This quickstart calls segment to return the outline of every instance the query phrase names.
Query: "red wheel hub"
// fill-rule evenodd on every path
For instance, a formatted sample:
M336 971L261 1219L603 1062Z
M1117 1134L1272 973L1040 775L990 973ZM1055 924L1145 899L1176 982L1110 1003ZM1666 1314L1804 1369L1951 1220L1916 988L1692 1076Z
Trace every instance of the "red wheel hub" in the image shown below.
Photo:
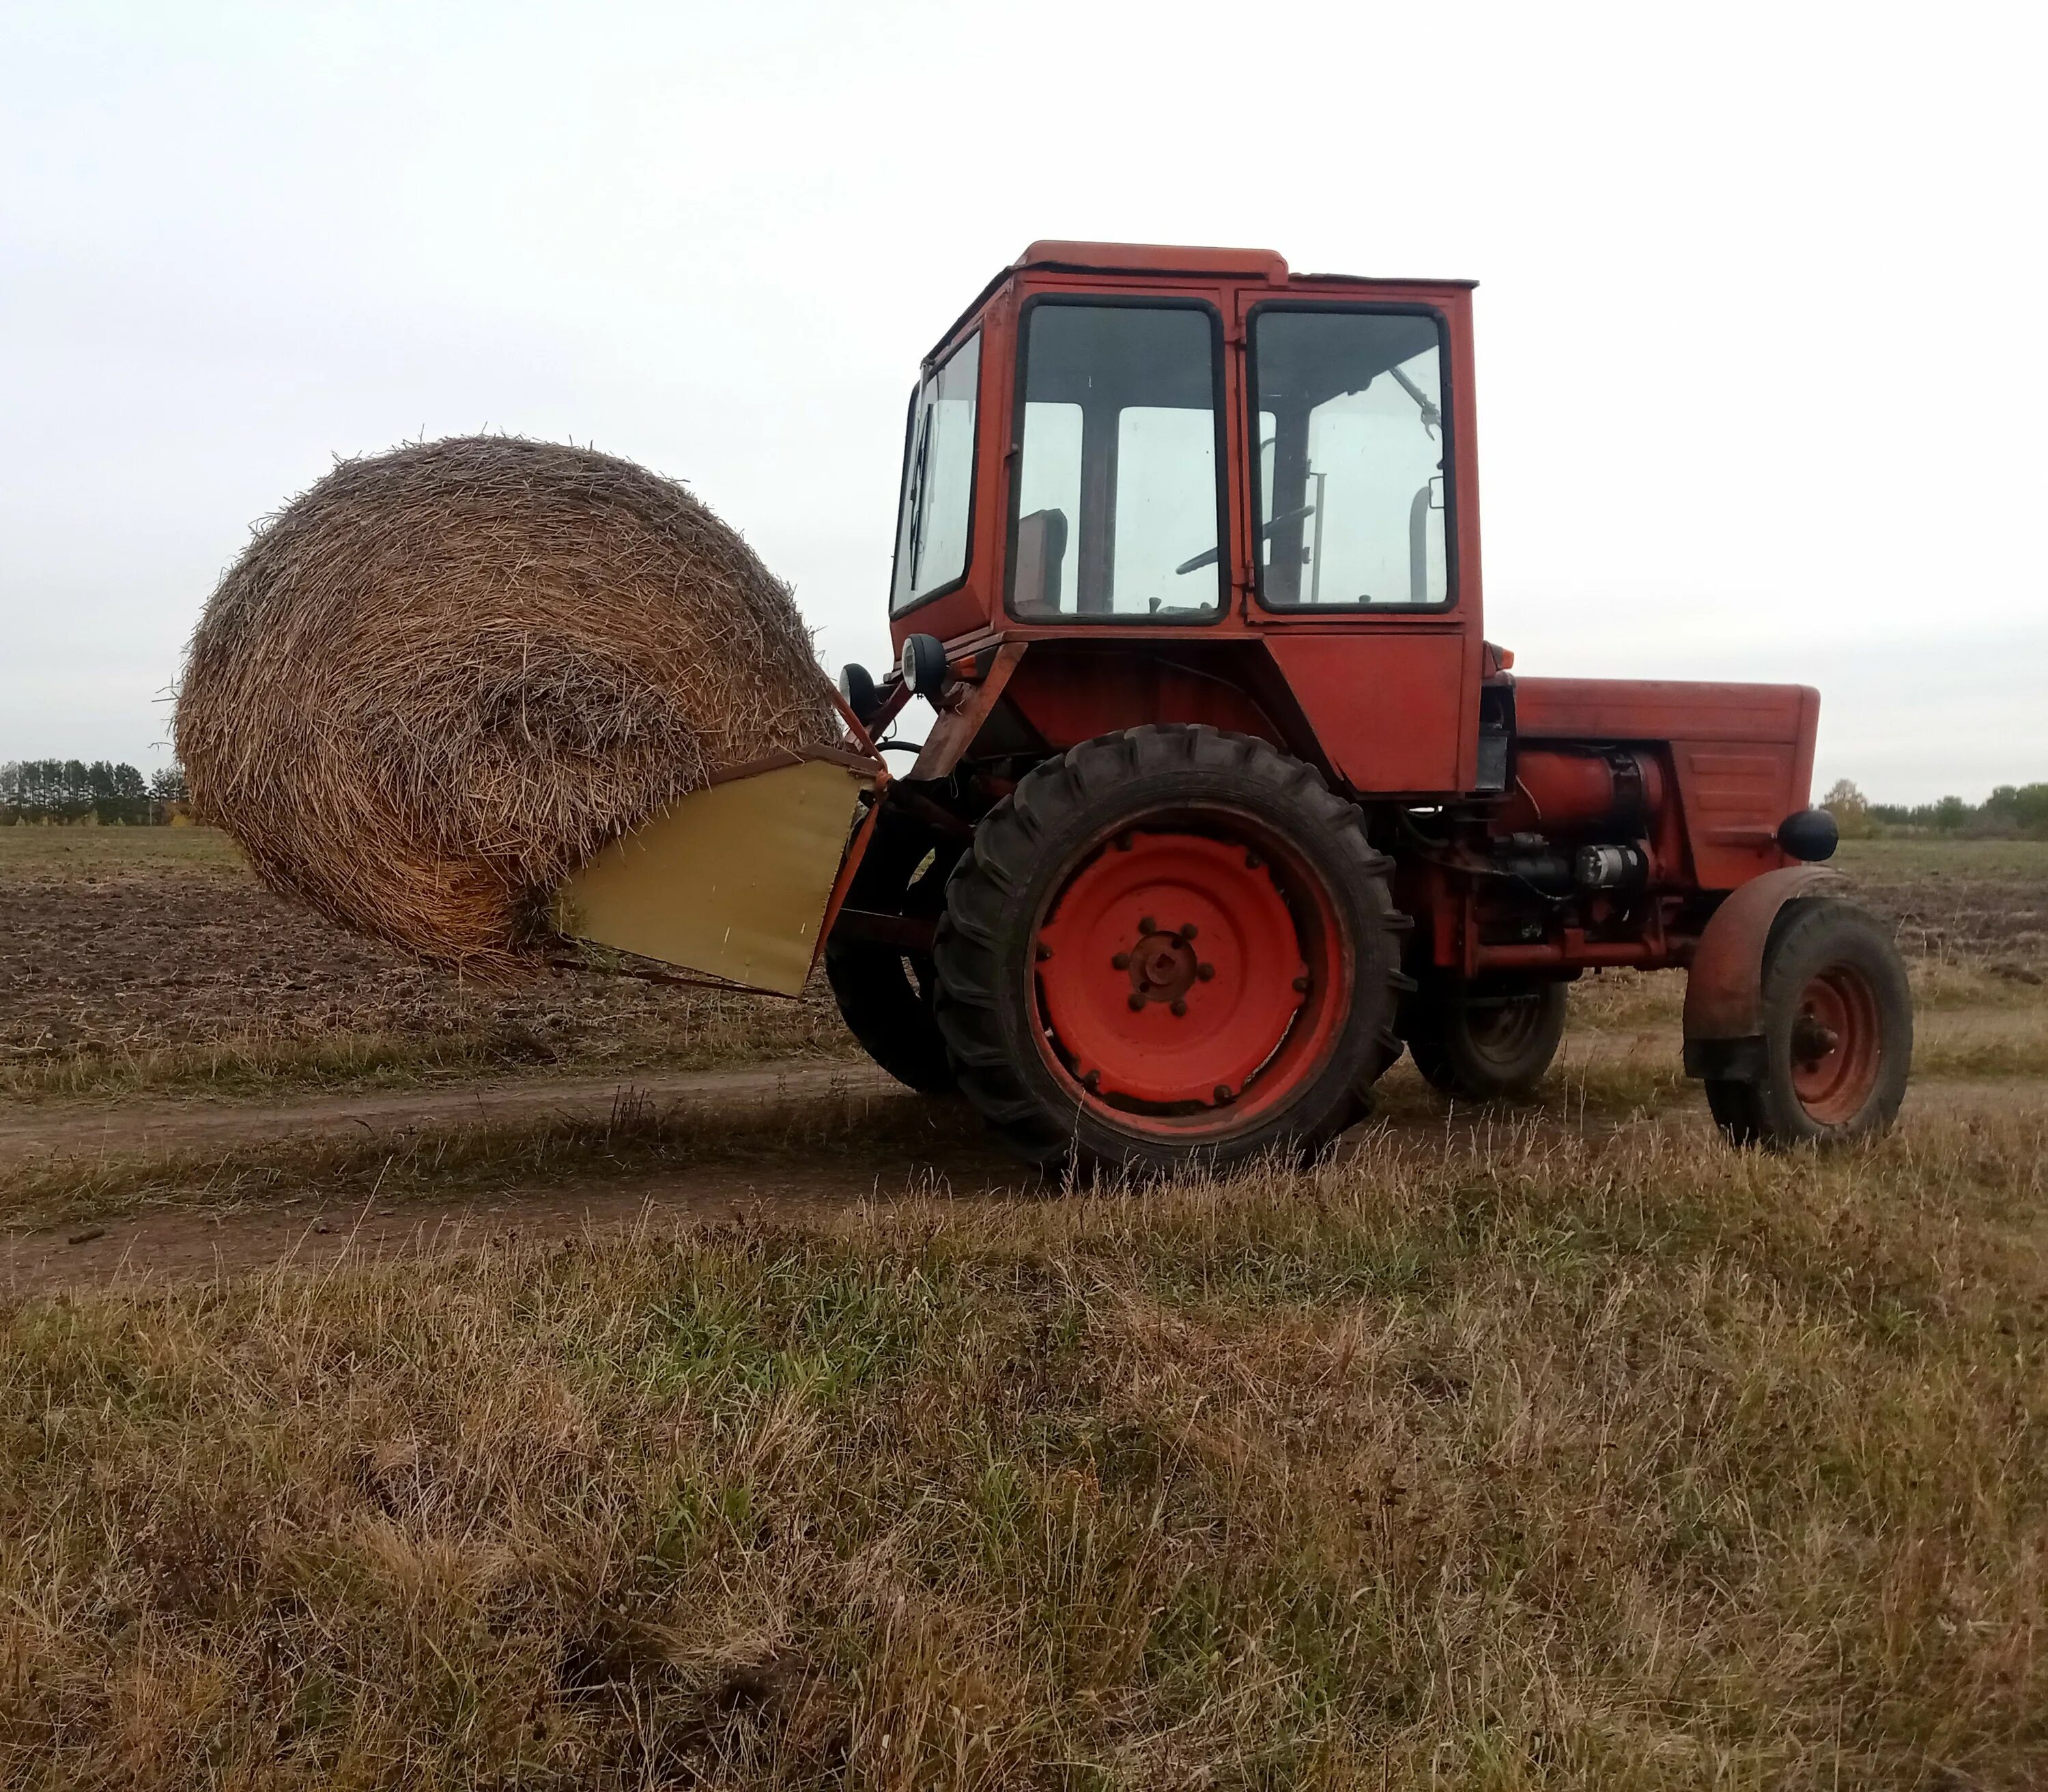
M1294 914L1265 855L1254 846L1193 833L1131 832L1119 837L1083 867L1060 892L1038 933L1036 969L1042 1017L1065 1069L1089 1096L1118 1106L1188 1111L1230 1107L1301 1027L1305 1009L1321 1010Z
M1824 1126L1846 1124L1860 1111L1878 1079L1880 1056L1880 1021L1876 995L1863 973L1849 965L1834 965L1814 975L1802 990L1790 1037L1792 1081L1796 1097L1813 1121Z

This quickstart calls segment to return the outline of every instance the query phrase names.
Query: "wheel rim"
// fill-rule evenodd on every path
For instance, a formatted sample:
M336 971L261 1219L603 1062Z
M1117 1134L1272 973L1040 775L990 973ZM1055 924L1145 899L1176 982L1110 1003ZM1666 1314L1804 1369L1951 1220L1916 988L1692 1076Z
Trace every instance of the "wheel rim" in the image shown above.
M1822 1126L1847 1124L1860 1111L1876 1084L1881 1057L1881 1030L1877 995L1867 977L1854 966L1838 964L1814 974L1802 989L1790 1031L1791 1079L1794 1094L1810 1119Z
M1495 1000L1484 998L1466 1005L1463 1020L1474 1055L1497 1069L1511 1069L1520 1065L1540 1033L1543 1024L1544 998L1541 992L1526 992Z
M1294 1093L1322 1067L1335 1041L1352 972L1331 893L1297 851L1250 818L1208 816L1120 832L1095 846L1057 886L1035 933L1033 990L1038 1033L1045 1061L1076 1099L1127 1130L1177 1136L1240 1132Z

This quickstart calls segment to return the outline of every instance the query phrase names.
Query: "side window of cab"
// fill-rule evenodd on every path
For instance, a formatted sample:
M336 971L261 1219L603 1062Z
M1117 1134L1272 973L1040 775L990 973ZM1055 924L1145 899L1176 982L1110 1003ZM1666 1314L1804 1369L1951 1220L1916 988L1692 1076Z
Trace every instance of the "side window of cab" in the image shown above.
M972 528L981 339L977 331L922 380L913 398L906 452L890 603L892 615L958 586L966 574Z

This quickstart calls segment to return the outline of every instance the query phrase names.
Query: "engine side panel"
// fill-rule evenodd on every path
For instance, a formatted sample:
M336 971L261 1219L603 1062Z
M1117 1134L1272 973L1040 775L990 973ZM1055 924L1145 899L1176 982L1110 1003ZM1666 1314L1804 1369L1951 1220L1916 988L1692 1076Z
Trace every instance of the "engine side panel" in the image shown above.
M1685 848L1693 879L1704 890L1731 890L1789 862L1775 840L1778 824L1809 804L1819 704L1818 692L1804 686L1653 681L1521 678L1515 685L1517 733L1522 739L1596 740L1665 744L1670 753Z

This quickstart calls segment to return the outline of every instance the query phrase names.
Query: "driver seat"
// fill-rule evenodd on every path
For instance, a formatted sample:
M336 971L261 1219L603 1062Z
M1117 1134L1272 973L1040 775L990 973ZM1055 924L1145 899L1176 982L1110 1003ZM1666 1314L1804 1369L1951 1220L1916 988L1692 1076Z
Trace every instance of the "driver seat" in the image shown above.
M1016 530L1011 602L1017 614L1025 616L1052 616L1060 613L1063 566L1069 529L1065 512L1057 508L1045 508L1019 518Z

